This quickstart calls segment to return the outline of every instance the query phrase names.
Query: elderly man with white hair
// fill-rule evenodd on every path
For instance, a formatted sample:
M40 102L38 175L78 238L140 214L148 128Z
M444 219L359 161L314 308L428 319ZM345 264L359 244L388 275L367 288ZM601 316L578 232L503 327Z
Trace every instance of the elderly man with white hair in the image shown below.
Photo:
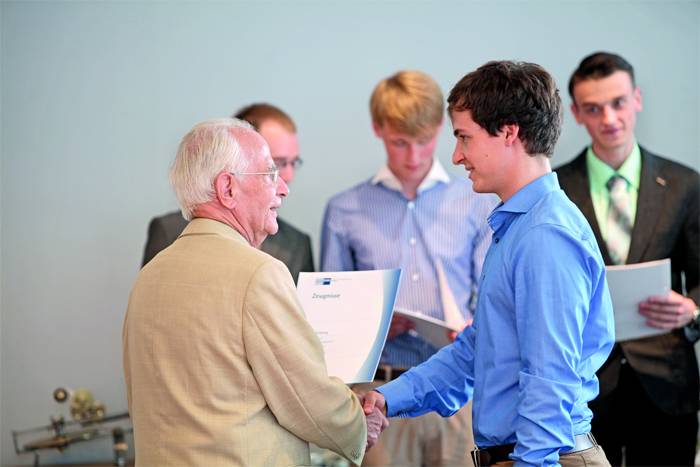
M361 461L367 445L371 445L388 422L378 411L366 419L357 398L340 380L328 376L320 342L305 319L290 274L284 264L257 249L266 236L277 232L277 210L289 190L272 161L267 143L246 123L233 119L215 119L198 124L183 138L171 171L171 180L185 218L192 220L179 238L141 270L131 293L123 329L124 365L130 414L133 421L137 466L278 466L310 464L309 441L332 450L358 465Z

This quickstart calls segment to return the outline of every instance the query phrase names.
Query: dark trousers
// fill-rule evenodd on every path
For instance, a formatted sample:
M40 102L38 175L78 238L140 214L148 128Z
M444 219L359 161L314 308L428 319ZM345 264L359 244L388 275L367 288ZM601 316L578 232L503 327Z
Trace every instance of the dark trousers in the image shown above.
M627 467L642 466L693 466L696 450L698 426L698 419L695 413L677 416L669 415L659 409L648 396L629 364L624 363L621 368L619 383L615 390L604 398L599 398L589 404L594 414L592 425L592 433L603 448L611 464L618 467L622 464L624 447L624 456Z

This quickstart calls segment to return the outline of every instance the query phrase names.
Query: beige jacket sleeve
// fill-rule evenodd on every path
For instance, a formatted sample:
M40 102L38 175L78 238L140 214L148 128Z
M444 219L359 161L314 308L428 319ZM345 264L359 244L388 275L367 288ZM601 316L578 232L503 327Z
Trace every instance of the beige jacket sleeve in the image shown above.
M322 346L315 333L305 318L289 273L281 262L268 260L255 273L247 289L243 313L243 337L247 358L264 397L279 424L300 438L336 452L356 464L360 464L364 455L366 439L366 424L360 401L340 379L328 377Z

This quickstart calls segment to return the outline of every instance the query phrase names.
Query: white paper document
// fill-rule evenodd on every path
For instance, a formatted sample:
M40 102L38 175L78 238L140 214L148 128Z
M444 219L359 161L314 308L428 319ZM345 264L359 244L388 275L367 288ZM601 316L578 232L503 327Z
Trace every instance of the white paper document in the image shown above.
M616 342L665 333L669 330L660 329L646 325L646 318L638 312L638 304L651 296L658 295L667 295L671 289L671 269L670 258L649 262L626 265L606 266L606 272L607 280L612 300L615 320L615 326Z
M297 292L308 321L316 332L323 346L329 375L341 378L347 384L373 381L388 332L401 276L401 269L387 270L338 272L299 273Z
M450 331L460 332L464 326L464 320L459 324L456 322L449 323L423 314L419 312L402 309L395 309L394 313L412 320L416 324L415 331L420 337L429 342L436 347L440 348L451 343L447 333Z

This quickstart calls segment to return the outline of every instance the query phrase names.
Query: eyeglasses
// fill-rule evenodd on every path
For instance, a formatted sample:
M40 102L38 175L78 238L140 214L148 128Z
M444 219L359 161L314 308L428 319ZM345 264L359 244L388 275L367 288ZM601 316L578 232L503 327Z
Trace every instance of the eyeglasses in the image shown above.
M291 166L295 170L299 168L303 165L303 160L299 157L297 157L291 161L285 158L273 158L275 164L279 170L284 170L287 166Z
M268 172L230 172L231 174L236 175L267 175L272 183L276 185L279 175L279 168L276 166L270 168Z

